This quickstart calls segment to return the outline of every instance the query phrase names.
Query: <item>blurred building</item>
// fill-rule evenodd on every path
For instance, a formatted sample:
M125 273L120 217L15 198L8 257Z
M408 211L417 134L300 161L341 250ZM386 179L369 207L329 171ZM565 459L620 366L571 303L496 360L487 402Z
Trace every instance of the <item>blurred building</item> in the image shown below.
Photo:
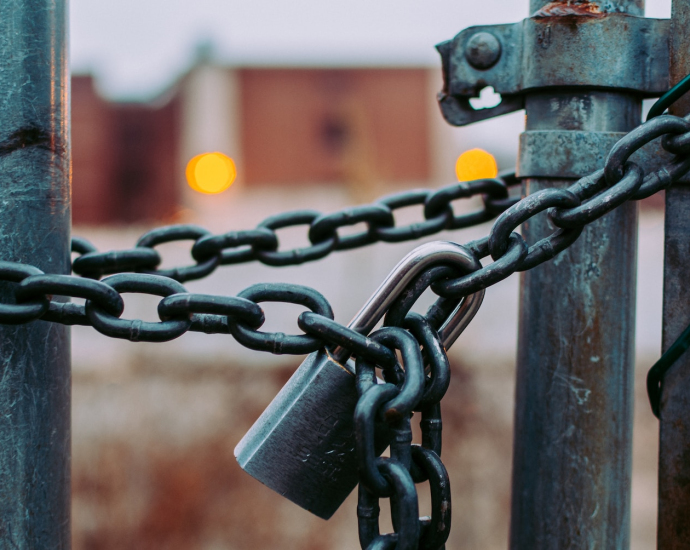
M238 168L237 186L248 191L259 186L295 186L306 185L347 186L354 191L365 191L378 184L417 185L439 179L438 166L452 167L454 151L443 155L443 133L448 131L437 110L434 99L440 76L437 69L415 67L371 68L225 67L201 60L157 98L146 103L112 102L99 95L93 76L73 76L73 215L75 223L102 224L171 220L179 209L192 206L195 199L184 182L184 169L189 158L204 152L219 151L233 158Z

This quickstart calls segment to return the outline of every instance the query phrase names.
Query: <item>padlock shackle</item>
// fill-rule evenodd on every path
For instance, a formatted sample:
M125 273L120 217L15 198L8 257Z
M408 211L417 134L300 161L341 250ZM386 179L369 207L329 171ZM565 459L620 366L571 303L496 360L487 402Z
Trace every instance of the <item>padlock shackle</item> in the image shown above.
M468 296L466 296L447 319L439 330L439 334L442 343L446 351L451 347L473 319L480 307L483 301L485 293L485 288Z
M463 274L472 272L481 268L479 261L464 247L458 244L446 241L435 241L421 245L410 252L399 262L348 325L349 328L366 335L370 333L395 300L418 275L434 265L448 265L458 268ZM484 289L464 298L440 329L443 345L447 349L451 346L471 321L482 302L485 293ZM339 346L333 350L332 357L340 364L348 358L349 350Z

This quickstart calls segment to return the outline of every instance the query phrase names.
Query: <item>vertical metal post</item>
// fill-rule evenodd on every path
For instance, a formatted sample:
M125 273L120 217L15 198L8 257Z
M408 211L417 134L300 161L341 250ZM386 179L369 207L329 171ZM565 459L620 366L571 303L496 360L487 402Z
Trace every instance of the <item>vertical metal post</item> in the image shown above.
M659 490L658 529L657 539L659 549L669 550L690 548L690 355L686 352L664 376L660 409ZM666 191L664 284L662 348L666 351L690 322L690 286L687 281L690 270L690 187L686 185L677 185ZM690 0L674 0L673 5L671 39L671 83L675 84L690 73ZM690 114L690 99L687 95L670 108L672 114L682 116Z
M629 543L636 258L637 204L629 203L586 228L577 242L554 260L521 275L521 282L510 542L511 549L561 550L567 548L628 549ZM627 132L640 123L642 101L637 97L620 93L571 89L527 94L526 101L526 131L557 139L564 132L585 132L590 139L611 139L611 132ZM563 173L549 177L528 177L522 185L525 196L548 187L566 187L583 174ZM607 10L643 15L643 0L617 0L597 3L603 12ZM554 230L545 216L523 225L523 235L531 244ZM531 14L545 6L545 0L531 0ZM567 165L566 149L559 165ZM592 169L600 168L592 158ZM548 17L539 22L548 26Z
M69 79L67 57L67 0L16 0L0 4L0 259L30 263L49 273L69 273L70 188ZM0 325L0 548L39 548L68 549L70 545L70 384L69 332L66 327L40 321L18 326ZM0 286L0 301L13 301L13 283L2 282Z

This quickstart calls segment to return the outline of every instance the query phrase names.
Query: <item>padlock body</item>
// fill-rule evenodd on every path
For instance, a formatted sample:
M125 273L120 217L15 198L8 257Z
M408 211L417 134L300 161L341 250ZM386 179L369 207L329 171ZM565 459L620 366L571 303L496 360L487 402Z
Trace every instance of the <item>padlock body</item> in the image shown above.
M355 454L354 413L358 398L356 390L354 373L332 359L324 350L310 354L236 447L234 452L240 466L248 473L272 489L321 518L328 519L356 486L358 479Z

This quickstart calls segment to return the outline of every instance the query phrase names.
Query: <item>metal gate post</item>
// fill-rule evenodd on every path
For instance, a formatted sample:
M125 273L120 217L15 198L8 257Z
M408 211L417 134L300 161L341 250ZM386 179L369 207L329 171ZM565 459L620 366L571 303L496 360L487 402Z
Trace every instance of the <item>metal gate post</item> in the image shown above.
M628 549L629 541L635 302L637 205L630 202L585 228L578 241L555 259L521 275L521 282L510 542L511 549L548 549L581 548ZM521 157L517 166L528 164L523 156L531 154L530 165L541 164L546 177L529 177L523 181L523 194L528 195L545 188L570 186L583 168L580 150L579 168L568 164L572 148L579 142L592 144L588 172L600 168L603 156L613 143L611 132L627 132L641 123L641 97L620 92L594 91L569 88L526 94L526 131L521 138ZM597 9L643 15L644 0L618 0L592 3ZM545 216L522 226L523 235L530 244L555 231ZM549 4L546 0L531 0L531 14ZM551 144L548 156L542 148L529 149L525 143ZM539 20L545 29L537 38L548 36L549 14ZM549 166L558 166L561 171L548 173Z
M69 82L67 51L67 0L19 0L0 3L0 209L0 259L27 262L48 273L69 273L70 187ZM0 548L70 549L70 385L69 330L64 326L39 321L17 326L0 325ZM1 282L0 301L13 301L12 283Z
M686 352L666 374L663 380L660 408L659 486L658 531L657 536L658 548L668 550L690 548L690 421L688 416L690 409L690 354ZM690 286L687 281L690 270L690 187L686 185L675 185L666 191L664 287L663 310L663 350L667 350L690 322ZM675 84L690 73L690 0L674 0L673 7L671 37L671 83ZM690 114L690 97L686 96L669 108L672 114L682 116Z

